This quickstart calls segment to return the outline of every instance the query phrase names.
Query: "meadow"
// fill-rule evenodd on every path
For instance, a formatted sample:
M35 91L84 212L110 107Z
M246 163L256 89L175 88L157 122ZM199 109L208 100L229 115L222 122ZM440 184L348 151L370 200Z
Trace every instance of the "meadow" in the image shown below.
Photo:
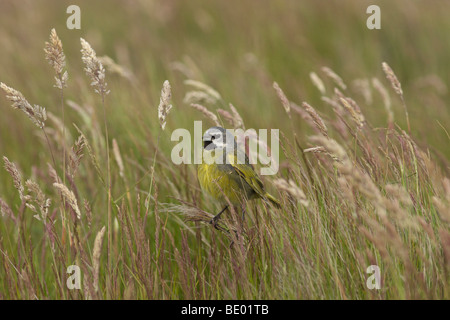
M368 30L366 9L374 1L174 1L102 1L0 1L0 247L0 299L450 299L450 80L449 1L375 1L381 8L381 30ZM280 169L274 176L261 176L267 190L281 202L281 209L257 200L248 202L244 220L236 209L226 212L216 228L208 222L221 209L217 202L200 191L195 164L175 165L171 160L171 131L182 127L193 133L193 122L202 120L204 130L217 124L227 128L280 129ZM66 8L71 3L81 8L81 29L68 30ZM69 266L78 266L81 274L80 289L67 286ZM376 265L380 273L380 288L373 288L373 269Z

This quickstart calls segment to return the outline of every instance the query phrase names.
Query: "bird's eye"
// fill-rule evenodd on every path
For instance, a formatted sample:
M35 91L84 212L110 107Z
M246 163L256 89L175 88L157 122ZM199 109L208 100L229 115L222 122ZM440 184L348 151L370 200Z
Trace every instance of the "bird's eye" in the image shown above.
M215 136L211 136L213 137L210 139L215 140Z

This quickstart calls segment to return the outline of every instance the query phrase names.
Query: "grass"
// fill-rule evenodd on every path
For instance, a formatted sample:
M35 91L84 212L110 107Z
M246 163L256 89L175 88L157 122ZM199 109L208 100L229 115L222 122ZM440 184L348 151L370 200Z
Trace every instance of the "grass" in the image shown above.
M372 32L365 27L365 1L307 2L270 1L257 9L250 2L168 1L121 3L104 8L99 0L81 4L82 30L65 29L65 6L60 3L42 7L26 1L0 3L0 72L2 84L0 103L0 151L5 169L0 171L0 299L450 299L450 148L448 100L448 43L443 32L449 23L441 4L379 1L382 12L382 30ZM172 147L171 132L178 127L193 131L194 120L203 120L203 130L218 123L226 128L280 128L280 171L274 176L262 176L267 190L282 202L279 210L260 201L248 202L245 220L234 209L225 213L217 230L207 222L222 208L199 190L195 165L174 165L170 159ZM80 267L82 278L80 290L69 290L66 284L70 264ZM372 291L366 286L371 264L380 267L381 289Z

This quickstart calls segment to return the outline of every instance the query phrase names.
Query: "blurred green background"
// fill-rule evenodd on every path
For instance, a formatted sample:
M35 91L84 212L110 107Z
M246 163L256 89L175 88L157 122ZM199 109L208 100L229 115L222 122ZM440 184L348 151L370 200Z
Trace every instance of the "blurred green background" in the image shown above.
M199 1L195 0L185 1L1 1L0 8L0 81L22 92L31 103L45 107L60 117L58 89L53 88L53 71L44 58L43 48L52 27L56 28L66 55L69 83L64 98L100 109L99 97L93 94L82 67L79 37L87 39L99 56L107 55L132 72L135 80L130 81L107 71L107 80L111 93L107 98L108 118L111 136L118 140L124 152L148 168L152 153L145 153L146 141L158 134L157 109L162 82L167 79L171 82L174 108L168 118L168 128L160 141L163 149L170 155L170 131L179 127L192 128L193 122L203 117L182 100L189 88L182 82L187 78L199 80L215 88L222 96L224 101L233 103L242 115L247 128L283 128L287 117L272 87L273 81L277 81L288 97L298 104L306 100L326 118L333 110L320 99L320 93L310 81L309 73L315 71L327 84L327 94L332 95L333 85L321 71L321 66L328 66L341 76L351 91L353 80L378 77L391 92L396 123L406 130L406 123L403 108L384 77L381 64L384 60L392 67L401 82L409 112L413 136L434 148L433 152L445 163L450 156L450 142L445 130L450 131L449 93L448 88L450 69L449 59L450 1ZM47 159L45 141L33 134L35 130L23 114L11 109L3 95L0 99L0 153L15 161L27 174L31 174L30 163L41 167ZM372 126L386 126L386 113L380 97L373 89L373 103L366 103L362 95L354 95ZM66 7L76 3L81 9L81 30L67 30L66 25ZM381 30L369 30L366 26L366 9L372 3L381 7ZM9 183L4 183L7 174L0 169L0 195L14 195ZM73 110L67 107L66 126L76 135L71 122L80 122ZM307 135L311 131L297 115L298 131ZM208 106L213 110L218 106Z
M0 169L0 196L21 219L19 228L8 219L0 219L0 247L13 259L12 266L27 267L35 281L49 286L48 297L72 297L72 293L61 292L51 265L63 273L67 264L83 257L65 232L75 230L76 222L65 229L58 197L46 164L54 162L59 176L63 175L62 146L72 146L78 134L73 124L77 125L85 135L101 167L98 173L87 150L75 178L66 184L75 192L83 211L81 244L89 254L96 232L106 225L108 250L101 258L100 288L102 298L123 297L133 274L129 269L138 260L148 267L135 268L143 281L165 289L151 296L137 283L137 297L165 298L204 297L196 284L206 284L213 298L347 298L408 298L418 280L428 277L426 297L448 297L445 254L447 234L432 203L433 196L443 196L440 183L432 180L441 172L448 177L450 170L450 114L449 109L450 1L347 1L190 0L126 1L74 1L0 0L0 81L24 94L29 102L45 107L51 116L46 123L46 130L56 161L52 161L46 139L24 114L11 108L2 91L0 95L0 155L17 164L25 179L32 178L53 201L49 214L54 216L56 235L64 242L55 260L49 247L47 231L23 206L7 172ZM371 197L348 197L339 187L337 170L324 168L319 156L313 162L321 192L307 179L299 179L298 184L307 194L312 207L286 206L283 215L256 215L258 207L254 208L256 239L262 242L250 251L246 276L252 275L251 281L243 281L237 273L228 243L219 244L217 266L210 265L211 252L201 241L201 236L215 244L217 234L198 223L183 223L183 210L163 211L163 205L181 200L213 213L216 203L203 196L196 180L196 167L192 165L175 166L170 160L172 146L171 132L178 127L193 130L194 120L204 120L203 130L213 123L184 100L193 87L185 83L186 78L201 81L219 92L223 99L202 102L209 110L226 109L231 102L241 115L246 128L281 129L281 146L295 151L294 131L302 148L313 146L308 138L315 130L294 110L290 121L273 87L275 80L290 100L300 106L304 100L316 109L329 127L329 137L342 141L333 108L322 100L322 94L309 78L312 71L318 74L325 84L325 96L332 98L336 84L321 70L324 65L334 70L348 86L343 93L357 102L366 118L371 139L361 139L364 148L375 150L382 139L396 155L367 167L382 177L380 190L392 183L403 183L414 201L414 215L435 221L417 234L399 231L407 244L398 246L398 238L388 236L371 225L375 241L362 233L350 214L363 209ZM396 125L407 131L404 107L386 79L381 66L384 61L390 65L401 82L410 119L412 140L430 153L431 160L423 177L407 153L409 146L397 146L406 139L392 139L382 131L389 123L382 97L370 83L376 77L389 91ZM106 80L111 91L105 101L110 145L116 139L124 162L124 173L119 169L113 151L109 152L111 169L107 168L102 98L93 91L81 60L80 37L86 39L99 55L111 57L125 72L125 77L107 67ZM385 242L390 240L397 250L414 250L413 261L421 277L404 277L401 255L387 254L386 291L367 291L360 263L371 262ZM68 87L64 90L66 141L62 140L60 91L54 87L54 72L45 59L43 48L52 28L56 29L64 49L69 77ZM154 256L144 259L126 250L123 214L132 218L145 216L136 246L138 252L147 244ZM0 268L0 297L33 298L16 276L4 276L6 268ZM157 111L164 80L171 81L173 108L168 116L165 132L160 130ZM298 159L281 160L281 171L275 176L261 179L286 178L305 175ZM381 30L368 30L366 7L374 4L381 8ZM67 30L68 5L78 5L81 10L81 30ZM108 193L105 188L106 172L110 172L112 213L108 214ZM176 259L178 248L195 262L194 267ZM287 202L287 197L267 183L267 190ZM144 203L149 193L156 200L145 211ZM223 284L236 282L232 293L227 285L217 292L218 281ZM186 269L195 285L183 284ZM265 225L273 216L277 218L273 231ZM342 143L352 152L353 137ZM428 227L437 233L427 239ZM361 83L368 83L368 91L361 90ZM371 252L378 239L381 247ZM118 206L122 203L126 208L121 214ZM282 150L281 158L292 156ZM272 269L270 259L278 261ZM368 207L368 216L376 211Z

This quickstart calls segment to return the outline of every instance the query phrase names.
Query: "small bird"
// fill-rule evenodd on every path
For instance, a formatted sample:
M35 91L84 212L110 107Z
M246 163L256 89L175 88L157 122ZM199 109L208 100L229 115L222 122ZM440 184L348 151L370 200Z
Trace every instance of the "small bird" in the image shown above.
M198 168L198 177L200 185L202 189L220 202L225 207L209 222L215 225L220 216L229 207L226 197L230 201L233 206L240 204L243 198L250 199L255 199L260 198L266 202L271 203L277 207L280 207L280 202L275 198L264 190L263 184L250 163L247 156L243 150L239 148L233 134L229 131L221 127L215 127L208 128L203 137L204 159ZM210 161L204 161L208 157ZM238 163L238 160L245 163ZM246 211L243 206L243 213ZM211 161L211 164L205 163Z

